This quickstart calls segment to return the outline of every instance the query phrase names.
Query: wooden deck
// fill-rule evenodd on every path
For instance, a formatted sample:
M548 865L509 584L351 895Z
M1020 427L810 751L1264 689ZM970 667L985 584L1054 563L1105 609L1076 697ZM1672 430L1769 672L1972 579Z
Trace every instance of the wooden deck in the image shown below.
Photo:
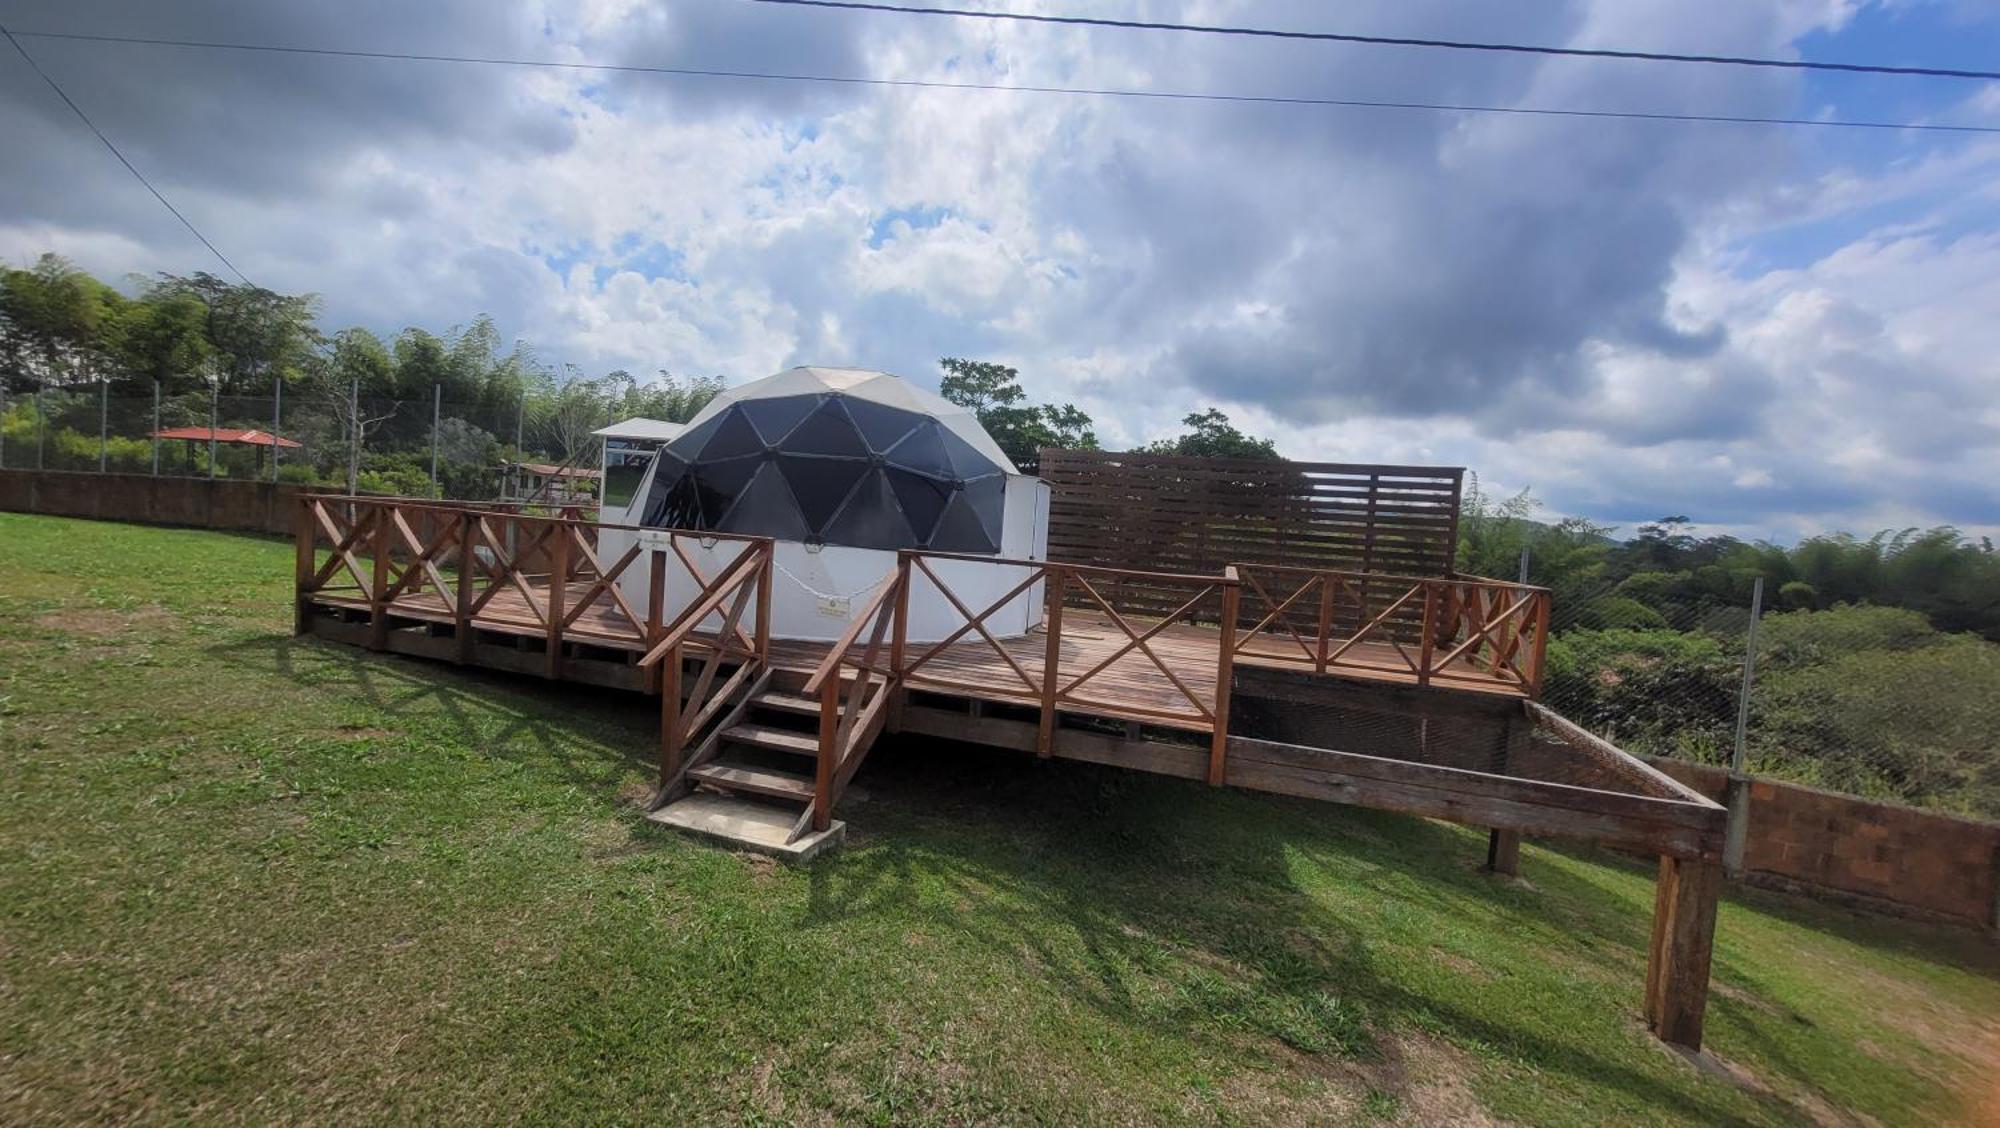
M1064 681L1076 680L1109 660L1062 710L1174 726L1175 715L1195 722L1201 709L1213 713L1221 634L1217 628L1179 623L1167 626L1148 642L1159 663L1138 649L1108 616L1071 610L1063 619L1056 670ZM1048 639L1039 627L1027 634L996 640L1033 683L1023 681L1001 654L983 640L955 642L903 680L905 685L1000 703L1038 705ZM634 625L612 601L599 594L561 628L564 641L637 656L651 648L643 623ZM1411 668L1415 648L1364 640L1351 647L1328 676L1416 687L1420 679ZM519 589L498 591L470 621L479 632L541 640L548 634L542 618ZM1266 631L1237 639L1235 663L1268 668L1313 669L1313 658L1286 634ZM1528 696L1520 682L1462 664L1434 674L1429 683L1439 689L1514 697ZM391 617L415 623L455 625L456 607L434 590L428 588L390 601ZM769 658L775 668L808 673L825 660L830 643L773 639ZM359 612L371 611L368 599L324 593L314 603ZM570 581L558 606L575 609L592 595L592 582ZM548 584L544 577L525 580L539 607L548 605ZM1141 629L1154 627L1154 621L1127 619Z

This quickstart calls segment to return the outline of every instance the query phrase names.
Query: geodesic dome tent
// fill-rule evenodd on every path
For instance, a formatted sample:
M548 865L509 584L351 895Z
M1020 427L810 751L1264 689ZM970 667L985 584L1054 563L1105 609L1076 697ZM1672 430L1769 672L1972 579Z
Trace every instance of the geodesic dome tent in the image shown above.
M856 369L800 367L722 393L691 421L685 431L660 449L640 524L758 535L789 541L877 550L908 548L987 554L1001 551L1008 478L1016 469L970 412L886 373Z

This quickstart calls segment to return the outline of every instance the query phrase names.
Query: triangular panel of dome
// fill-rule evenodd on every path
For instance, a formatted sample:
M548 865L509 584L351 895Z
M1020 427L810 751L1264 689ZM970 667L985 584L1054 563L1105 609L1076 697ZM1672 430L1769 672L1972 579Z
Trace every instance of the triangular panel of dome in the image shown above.
M798 501L800 512L807 528L817 534L823 531L857 482L870 468L870 463L864 459L795 455L781 452L777 462Z
M735 405L721 412L716 430L704 445L699 458L704 463L759 454L764 450L765 442L743 413L741 405Z
M777 465L772 462L758 460L753 463L757 468L749 483L740 490L734 504L723 518L722 531L788 540L804 540L810 535L800 515L798 504Z
M974 448L947 427L939 426L938 429L953 475L969 479L1003 469L989 458Z
M943 479L957 478L964 475L955 473L940 439L941 430L934 420L926 418L923 423L886 454L889 464L911 471Z
M937 551L980 553L984 554L998 552L998 538L988 532L976 510L969 491L957 491L946 508L927 547Z
M919 425L927 422L927 417L858 396L846 396L844 400L844 407L874 452L887 452Z
M702 519L701 528L715 529L764 462L756 458L738 458L715 462L702 461L693 466L690 473L695 480L700 499Z
M828 455L866 459L870 452L842 406L839 397L828 396L823 398L817 409L794 428L783 445L786 451L792 453Z
M971 506L987 536L997 548L1003 536L1006 480L1004 473L996 471L980 477L969 479L964 483L964 496Z
M951 483L889 467L884 473L899 502L903 514L916 536L918 545L928 545L938 521L954 492Z
M644 525L657 528L702 528L699 494L692 475L684 472L672 477L667 477L657 477L642 519Z
M689 429L667 444L667 448L685 460L692 461L700 457L703 447L722 425L723 419L728 413L726 409L697 426Z
M741 400L735 405L735 409L744 413L755 427L766 445L779 445L798 423L806 417L821 401L821 397L807 394Z
M823 538L827 543L869 549L892 550L914 546L916 540L881 471L872 469L862 480L825 530Z

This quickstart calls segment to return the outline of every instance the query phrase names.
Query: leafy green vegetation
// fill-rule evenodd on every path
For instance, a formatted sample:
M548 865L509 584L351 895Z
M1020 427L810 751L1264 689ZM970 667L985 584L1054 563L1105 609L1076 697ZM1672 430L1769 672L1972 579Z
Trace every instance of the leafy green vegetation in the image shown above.
M1733 744L1753 585L1762 576L1767 593L1745 746L1752 770L1849 792L2000 819L2000 558L1989 543L1968 541L1952 529L1811 539L1791 548L1690 535L1685 517L1666 518L1621 543L1587 522L1536 523L1528 495L1495 502L1473 487L1461 525L1460 567L1476 574L1514 577L1524 548L1531 561L1530 579L1553 590L1553 623L1545 695L1553 707L1639 751L1725 764Z
M2000 1011L2000 955L1983 939L1752 893L1723 904L1708 1045L1738 1078L1696 1069L1650 1040L1637 1019L1653 883L1639 862L1528 846L1520 883L1480 875L1481 835L1420 820L937 744L885 744L857 779L846 848L795 871L655 829L641 814L655 714L642 699L467 672L288 637L291 546L272 540L0 514L0 1071L0 1120L461 1120L874 1123L1324 1123L1328 1122L1783 1123L1848 1116L1911 1124L1970 1119L2000 1060L1989 1018Z

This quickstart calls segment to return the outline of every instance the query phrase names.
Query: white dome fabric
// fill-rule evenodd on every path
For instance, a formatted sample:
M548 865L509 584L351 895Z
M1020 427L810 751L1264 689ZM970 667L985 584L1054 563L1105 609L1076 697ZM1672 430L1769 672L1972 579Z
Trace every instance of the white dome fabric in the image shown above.
M686 426L690 432L733 403L748 400L835 392L932 417L1009 474L1019 472L971 412L889 373L869 369L801 366L717 394Z

